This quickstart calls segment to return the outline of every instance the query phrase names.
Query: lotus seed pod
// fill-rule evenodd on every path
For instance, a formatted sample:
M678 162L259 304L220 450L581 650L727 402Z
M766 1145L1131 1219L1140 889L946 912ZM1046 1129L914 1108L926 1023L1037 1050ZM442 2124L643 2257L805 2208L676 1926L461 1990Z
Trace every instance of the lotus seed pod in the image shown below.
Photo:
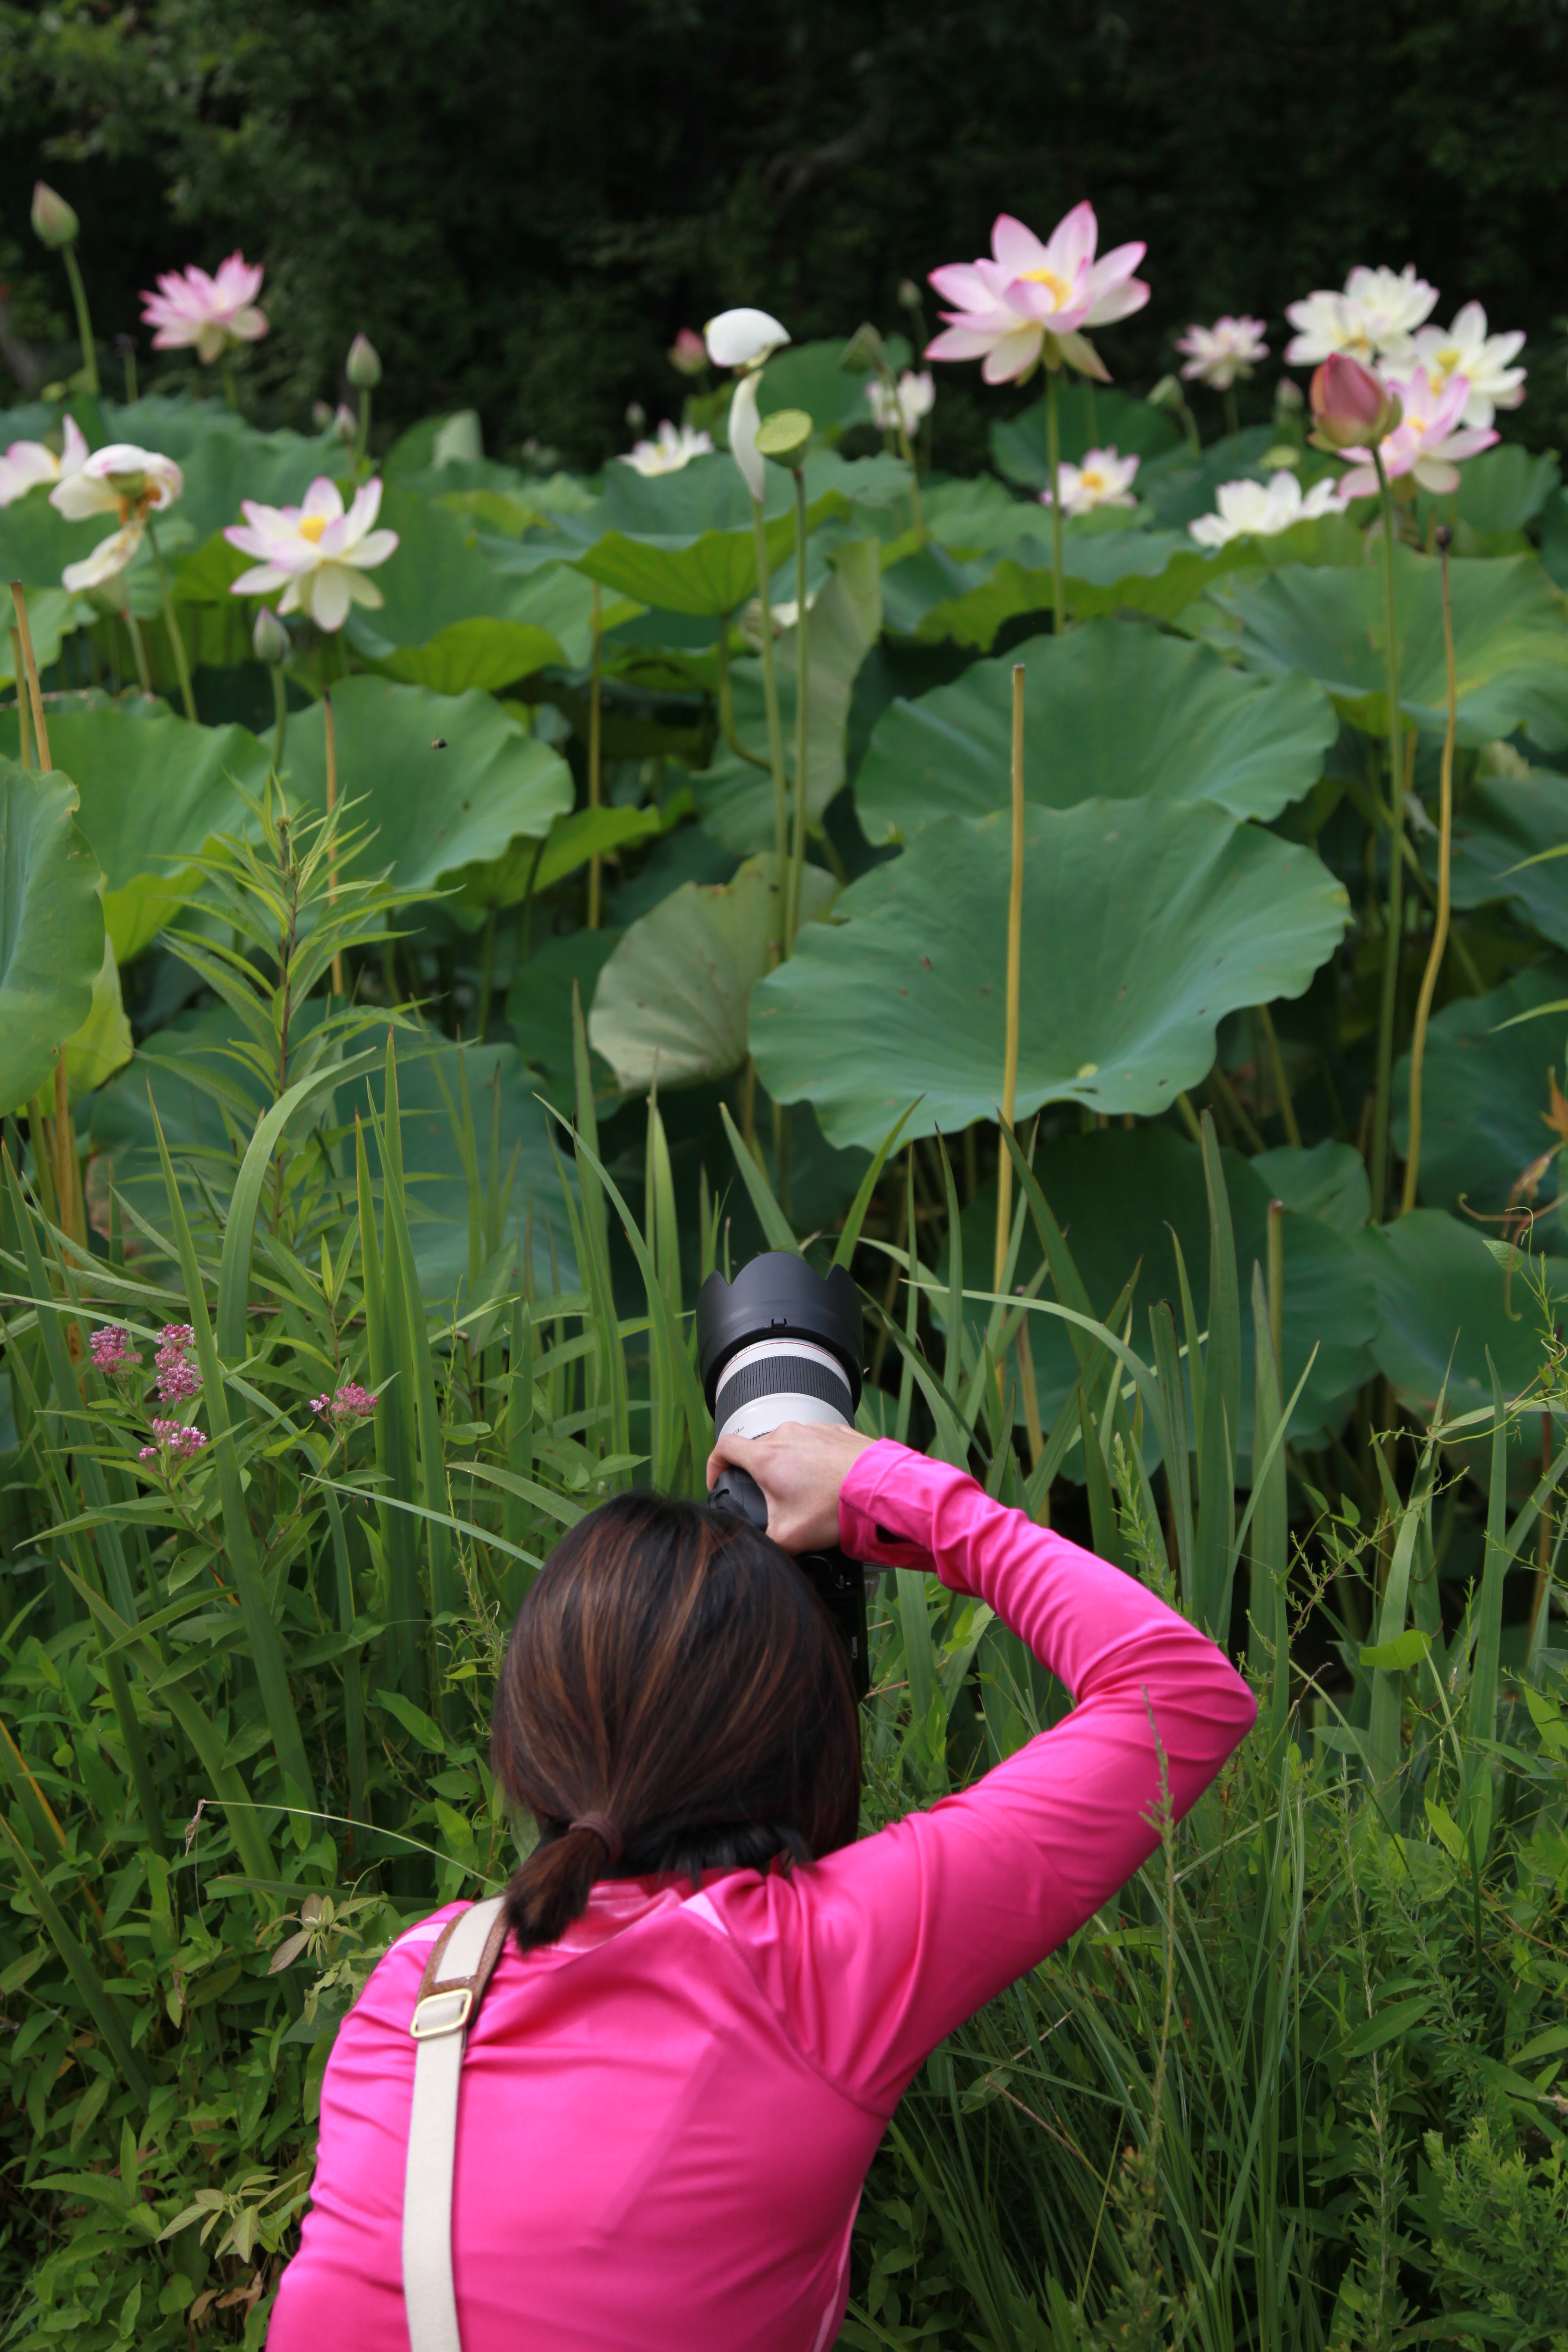
M791 467L798 467L810 445L813 430L813 422L808 413L796 409L784 409L773 413L763 419L758 426L755 446L763 457Z

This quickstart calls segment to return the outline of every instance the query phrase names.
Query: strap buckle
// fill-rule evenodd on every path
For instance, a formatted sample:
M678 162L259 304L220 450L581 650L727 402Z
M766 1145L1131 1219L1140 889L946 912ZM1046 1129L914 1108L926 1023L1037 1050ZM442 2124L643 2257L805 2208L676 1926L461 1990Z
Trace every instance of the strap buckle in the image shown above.
M408 2030L416 2042L437 2038L463 2030L473 2009L474 1993L472 1985L464 1985L426 1994L416 2004Z

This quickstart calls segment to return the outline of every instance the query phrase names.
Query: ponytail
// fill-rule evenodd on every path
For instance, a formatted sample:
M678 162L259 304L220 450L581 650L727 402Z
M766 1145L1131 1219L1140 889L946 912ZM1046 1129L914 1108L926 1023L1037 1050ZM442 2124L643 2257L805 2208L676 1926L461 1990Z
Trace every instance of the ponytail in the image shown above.
M507 1916L520 1951L555 1942L586 1908L594 1883L620 1857L621 1841L612 1823L596 1814L573 1822L563 1834L543 1838L514 1873L506 1892Z

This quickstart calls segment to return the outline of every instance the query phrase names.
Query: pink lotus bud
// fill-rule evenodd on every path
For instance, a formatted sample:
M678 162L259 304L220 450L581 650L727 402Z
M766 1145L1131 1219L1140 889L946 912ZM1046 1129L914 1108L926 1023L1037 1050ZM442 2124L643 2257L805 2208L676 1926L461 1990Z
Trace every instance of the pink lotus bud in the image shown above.
M78 237L79 224L76 212L58 194L40 180L35 183L31 216L34 232L47 247L59 248L71 243Z
M383 373L382 362L374 346L363 333L355 334L347 357L345 372L349 383L357 390L371 390L380 383Z
M695 375L702 372L709 362L702 335L688 327L683 327L679 332L668 355L673 366L684 375Z
M1331 451L1375 446L1400 422L1401 405L1375 373L1344 352L1337 352L1317 367L1310 383L1310 400L1316 428L1311 437L1315 446Z

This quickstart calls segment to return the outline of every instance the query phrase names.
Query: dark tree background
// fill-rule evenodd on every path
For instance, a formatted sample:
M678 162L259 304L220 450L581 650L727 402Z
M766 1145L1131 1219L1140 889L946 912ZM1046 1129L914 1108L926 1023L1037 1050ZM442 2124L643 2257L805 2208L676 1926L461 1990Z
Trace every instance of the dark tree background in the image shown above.
M1283 304L1363 261L1414 262L1442 289L1439 318L1479 296L1494 326L1529 330L1530 402L1508 428L1540 445L1567 424L1563 342L1568 0L967 0L951 6L871 0L13 0L0 6L0 269L9 332L68 364L68 313L59 271L27 230L30 182L41 171L81 213L81 256L100 340L138 328L136 292L160 267L218 259L236 244L266 263L273 335L247 364L247 402L279 422L336 391L348 341L364 328L387 362L377 417L390 426L437 408L475 404L498 455L533 436L585 464L625 444L627 401L675 414L683 387L663 355L677 329L742 299L774 310L799 338L900 321L899 281L985 249L994 213L1011 209L1043 232L1081 194L1094 198L1105 243L1146 238L1152 305L1105 340L1118 376L1146 389L1187 320L1237 309L1268 316L1281 351ZM977 458L998 401L960 368L944 378L943 452L949 464ZM1274 365L1247 396L1263 414Z

